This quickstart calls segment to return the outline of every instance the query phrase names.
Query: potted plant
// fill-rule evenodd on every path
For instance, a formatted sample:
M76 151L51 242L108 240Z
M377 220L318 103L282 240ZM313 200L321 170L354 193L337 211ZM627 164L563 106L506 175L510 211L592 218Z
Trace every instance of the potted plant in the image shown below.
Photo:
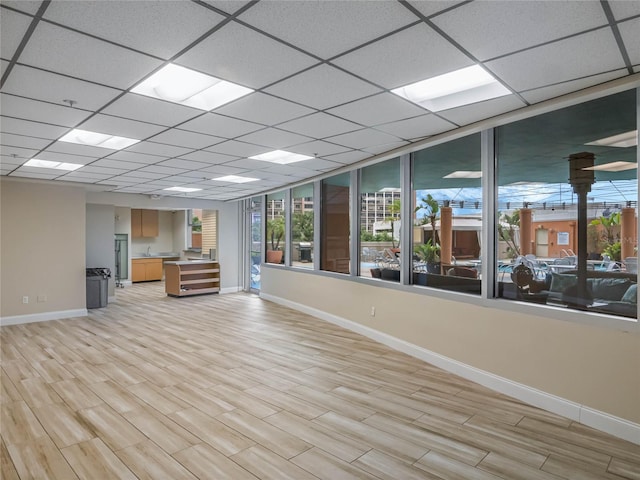
M269 244L270 249L267 249L266 256L266 262L279 264L282 263L284 253L280 248L280 244L285 232L285 223L283 217L277 217L267 221L267 237L269 240L270 246Z
M414 248L414 252L421 260L425 262L428 273L440 273L441 266L440 261L440 245L432 242L430 238L426 243L417 245Z

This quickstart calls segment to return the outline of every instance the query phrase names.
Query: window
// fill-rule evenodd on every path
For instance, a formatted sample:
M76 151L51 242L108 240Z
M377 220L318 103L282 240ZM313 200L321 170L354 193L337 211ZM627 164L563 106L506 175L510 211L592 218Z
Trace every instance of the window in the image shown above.
M401 217L400 160L396 158L360 169L360 275L400 282L400 237Z
M321 203L321 270L343 273L350 273L350 173L344 173L322 180Z
M480 295L481 244L482 222L481 154L480 134L475 134L413 153L412 199L415 213L413 232L413 284Z
M314 237L313 188L313 184L307 184L292 189L292 213L291 217L292 245L292 265L298 267L309 268L313 268L313 241Z
M632 90L531 118L501 127L496 130L496 144L498 163L498 251L497 272L500 297L511 299L636 318L637 248L637 151L636 92Z
M267 195L266 244L266 263L280 264L284 263L286 244L285 215L285 192L282 191Z
M187 238L187 248L193 250L202 250L202 209L190 209L186 211L187 221L187 230L186 234Z

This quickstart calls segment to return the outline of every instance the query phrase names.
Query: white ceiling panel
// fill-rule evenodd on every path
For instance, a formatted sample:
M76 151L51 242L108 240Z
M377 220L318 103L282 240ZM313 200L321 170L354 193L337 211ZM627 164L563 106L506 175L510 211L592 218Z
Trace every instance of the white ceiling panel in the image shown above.
M126 173L130 170L130 167L126 169L118 169L108 168L96 166L92 164L81 168L73 172L80 172L86 174L98 174L103 175L106 177L114 176Z
M342 164L337 162L320 158L316 158L311 161L307 162L310 169L320 171L332 170L343 166Z
M401 141L399 142L395 142L387 144L372 146L363 149L363 151L374 154L379 154L390 151L405 145L407 145L410 143L407 141Z
M113 153L108 157L111 159L115 159L116 160L130 162L134 164L154 164L165 160L167 158L151 154L147 154L140 152L133 152L129 150L125 150ZM139 168L141 165L132 165L132 168Z
M32 14L36 14L42 3L42 0L3 0L2 4L24 12Z
M426 17L429 17L437 14L448 8L458 5L466 3L466 2L458 0L457 1L445 0L432 1L416 0L411 0L407 2L420 12L420 13Z
M164 157L163 160L168 157L174 157L190 153L192 149L156 143L149 141L143 141L135 144L127 148L127 152L133 152Z
M162 174L166 176L177 175L181 174L187 170L183 169L154 165L145 167L141 168L137 171L142 172L146 172Z
M252 88L260 88L317 63L313 58L257 32L236 23L229 23L183 55L177 58L175 63L207 73L219 78Z
M95 183L99 181L107 181L108 177L103 176L99 175L81 175L79 174L73 175L68 174L61 177L56 180L67 182L88 183Z
M213 165L215 166L208 167L199 171L210 175L213 174L217 174L222 176L225 175L241 175L246 174L247 170L243 168L239 168L233 167L226 165ZM247 174L243 176L248 176Z
M278 127L280 128L309 136L317 138L322 138L361 129L362 126L325 113L320 112L282 124Z
M233 155L229 155L211 152L209 151L196 151L180 156L177 160L181 159L185 159L208 164L215 164L224 163L237 158L239 156ZM256 148L256 145L251 147ZM262 147L260 150L264 150Z
M6 9L2 9L0 17L0 55L7 60L11 60L31 22L32 18L26 15Z
M611 30L606 28L507 56L487 63L488 67L511 87L517 91L521 91L570 80L624 67L624 63ZM545 69L539 66L545 64Z
M134 139L141 140L156 134L166 129L166 127L149 123L130 120L113 116L101 114L97 114L79 126L80 129L101 133L126 137Z
M371 126L423 115L425 110L412 103L405 100L394 94L388 93L381 94L372 96L329 110L330 113L366 126Z
M85 156L99 158L113 153L114 150L97 147L66 142L57 141L48 147L48 151L70 154L71 155Z
M233 160L225 163L225 165L232 167L253 171L258 170L265 169L272 165L268 162L246 158L239 159Z
M459 125L467 125L483 119L490 118L494 116L518 109L527 105L515 95L509 95L489 100L440 112L439 115L450 121Z
M640 2L634 0L630 0L622 1L618 0L609 2L609 6L610 6L616 20L620 20L628 18L636 15L640 15Z
M327 156L325 159L346 165L368 158L372 156L370 153L357 150L351 150L353 151Z
M235 157L249 157L270 151L271 149L267 147L236 141L228 141L213 146L207 149L207 151Z
M75 101L74 107L90 110L98 109L119 95L121 91L37 69L19 65L15 65L8 79L1 90L8 93L67 106L62 100L69 99Z
M455 125L432 114L428 114L423 116L377 126L376 129L405 139L409 139L434 135L455 128Z
M38 159L61 162L68 163L82 164L85 165L95 161L95 158L91 157L82 156L76 155L71 155L63 153L47 150L45 150L37 154Z
M157 124L168 126L173 126L202 114L202 110L192 108L169 102L164 101L141 95L133 94L130 93L123 96L104 109L103 113L126 118Z
M623 22L618 25L623 41L625 45L631 61L631 63L635 65L640 64L640 18L634 19ZM635 3L640 5L640 1Z
M167 177L167 175L163 173L157 173L145 171L137 170L133 170L124 175L124 177L153 180Z
M259 123L268 126L272 126L313 112L312 109L259 92L256 92L239 99L216 110L215 112L228 116Z
M482 61L554 40L607 24L607 19L599 2L571 1L566 2L494 0L490 2L471 2L434 18L433 22L474 56Z
M83 0L83 1L52 2L45 13L44 17L65 25L140 51L166 59L170 58L219 23L224 17L208 9L191 2L162 1L156 2L143 2L114 0L106 1Z
M204 115L180 125L180 129L192 131L220 137L233 138L261 129L263 126L258 124L219 115L212 113L208 113Z
M116 177L112 177L104 181L98 182L96 183L105 184L119 186L134 185L139 183L140 179L124 178L121 175Z
M441 36L425 24L421 24L385 38L337 59L332 62L347 70L386 88L395 88L456 70L471 65L473 61L448 42Z
M275 128L267 128L238 138L239 141L246 142L269 147L273 149L285 149L292 145L307 142L312 139L305 136Z
M12 134L21 135L53 140L58 138L68 132L69 128L65 127L61 127L53 125L26 120L24 120L3 116L0 118L0 122L3 131Z
M260 3L240 15L239 19L324 59L330 58L416 21L416 16L394 0L371 1L367 0L354 0L338 2L282 1L259 2Z
M117 160L110 158L105 158L103 159L96 160L90 165L93 167L103 167L113 169L124 170L128 170L132 168L131 162L122 160Z
M9 147L2 145L0 148L0 165L20 165L37 154L38 150L27 149L14 147Z
M328 141L356 149L385 144L398 142L400 139L394 136L388 134L367 129L363 129L358 131L348 133L328 138Z
M0 76L4 76L5 71L7 68L10 62L3 60L0 59Z
M183 159L171 159L155 164L158 166L177 168L184 170L196 170L208 166L208 164L206 163Z
M220 143L227 139L178 129L172 129L161 133L149 139L154 142L194 149L200 149Z
M349 150L350 148L319 140L293 146L290 150L294 153L298 153L313 156L324 156L338 153L342 153Z
M54 124L69 127L73 127L89 116L92 112L66 106L57 105L7 94L0 94L0 100L1 110L3 115Z
M22 149L39 151L51 142L48 140L12 134L2 132L0 135L0 143L2 146L2 152L5 153L10 152L9 147ZM2 124L0 123L0 129Z
M615 71L571 81L527 91L521 93L522 97L529 103L537 103L550 98L554 98L572 92L576 91L624 76L628 74L627 69L621 69Z
M20 58L21 63L96 82L104 85L121 88L128 88L161 64L161 61L131 51L66 29L40 21Z
M12 173L11 176L15 177L28 178L38 179L45 180L52 180L59 176L59 173L53 174L49 174L43 173L39 171L28 171L23 168L21 168ZM43 170L41 169L34 169L37 170Z
M247 0L202 0L206 3L222 11L227 13L232 14L236 12L245 5L250 2Z
M325 109L364 97L381 91L380 89L352 76L329 65L323 64L279 83L266 89L268 93L319 109Z

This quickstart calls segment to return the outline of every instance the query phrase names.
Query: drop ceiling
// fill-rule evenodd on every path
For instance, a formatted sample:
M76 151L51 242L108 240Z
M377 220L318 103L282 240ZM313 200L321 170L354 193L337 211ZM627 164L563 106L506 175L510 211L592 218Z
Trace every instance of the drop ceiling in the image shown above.
M640 71L640 2L442 1L298 1L294 0L230 1L16 1L3 0L0 6L1 34L0 143L1 175L99 186L106 191L229 201L295 183L471 123ZM482 66L512 92L507 96L435 113L390 93L392 89L477 64ZM134 87L169 62L255 90L250 94L208 112L131 92ZM139 143L119 151L58 141L73 128L139 139ZM248 158L276 149L308 155L311 159L289 165L277 165ZM23 166L31 158L80 164L84 167L71 172ZM243 184L227 184L210 179L225 175L251 176L260 180ZM170 192L163 189L172 186L202 189L191 193Z

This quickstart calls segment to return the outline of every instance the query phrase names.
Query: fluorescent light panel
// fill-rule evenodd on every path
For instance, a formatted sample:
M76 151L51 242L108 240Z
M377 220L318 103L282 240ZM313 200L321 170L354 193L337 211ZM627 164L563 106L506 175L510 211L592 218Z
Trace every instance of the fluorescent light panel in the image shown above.
M177 187L171 187L163 189L163 190L170 191L174 191L178 192L189 193L202 190L203 189L199 188L179 187L175 186Z
M29 167L44 168L52 169L69 171L73 171L78 169L84 166L83 164L79 164L51 161L34 158L26 162L23 166Z
M78 129L74 129L59 139L59 140L65 142L98 147L116 150L121 150L141 141L136 139L105 134Z
M249 157L251 159L265 161L269 162L283 165L297 162L307 160L314 158L315 157L279 150L273 151Z
M452 72L418 82L392 90L391 92L435 112L470 104L511 94L511 92L480 66L475 65Z
M453 178L459 179L462 178L470 179L477 178L481 178L482 176L482 172L480 171L455 171L443 177L444 178L452 179Z
M612 136L586 143L586 145L609 146L622 148L627 147L638 146L638 130L635 130Z
M257 178L245 177L233 175L229 175L225 176L211 179L214 181L218 181L234 183L246 183L255 181L260 180Z
M583 170L607 171L612 172L617 172L629 170L637 168L637 164L633 162L617 161L595 166L583 168Z
M213 109L253 92L254 90L173 64L168 64L135 87L131 91L135 93L176 103L208 111Z

